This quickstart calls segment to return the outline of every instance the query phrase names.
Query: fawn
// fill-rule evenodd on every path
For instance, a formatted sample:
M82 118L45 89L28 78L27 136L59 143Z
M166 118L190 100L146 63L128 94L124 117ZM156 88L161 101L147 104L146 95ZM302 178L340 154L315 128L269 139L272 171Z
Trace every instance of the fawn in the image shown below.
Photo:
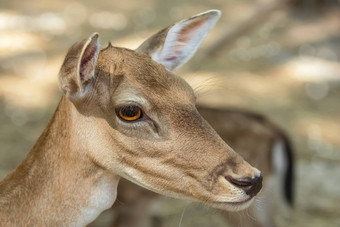
M195 106L195 95L191 87L181 78L170 72L189 60L205 37L220 17L219 10L211 10L179 22L161 31L147 40L136 51L110 45L101 51L96 33L84 40L73 45L68 52L59 73L59 82L63 95L52 119L22 163L0 183L0 223L5 226L16 225L58 226L62 225L83 226L93 221L102 211L111 207L115 200L120 177L123 177L143 187L162 194L183 199L203 202L217 208L232 210L239 210L248 207L262 187L262 176L260 171L249 164L230 147L226 144L198 112Z

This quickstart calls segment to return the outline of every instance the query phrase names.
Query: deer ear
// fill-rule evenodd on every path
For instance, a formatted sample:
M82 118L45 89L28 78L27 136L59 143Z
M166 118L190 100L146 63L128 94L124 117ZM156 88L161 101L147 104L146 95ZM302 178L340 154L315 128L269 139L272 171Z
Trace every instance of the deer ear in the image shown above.
M141 46L137 48L137 51L145 53L151 56L153 60L164 65L168 71L172 71L184 64L193 56L197 49L208 33L216 23L220 17L221 13L219 10L210 10L194 16L188 19L183 20L169 27L162 30L145 41Z
M94 32L89 38L75 44L70 48L66 56L59 73L59 84L61 88L64 93L69 99L73 101L82 97L89 91L93 81L95 77L95 69L97 62L100 47L98 39L98 34Z

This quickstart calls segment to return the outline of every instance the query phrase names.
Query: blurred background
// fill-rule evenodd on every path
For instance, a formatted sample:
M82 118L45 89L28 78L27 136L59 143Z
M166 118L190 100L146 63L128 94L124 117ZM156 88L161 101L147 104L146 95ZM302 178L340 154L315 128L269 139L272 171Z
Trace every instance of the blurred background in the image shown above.
M181 0L164 1L148 0L131 0L73 1L68 0L50 1L37 0L25 1L0 1L0 180L21 162L45 127L54 111L61 96L57 83L57 74L67 50L73 43L87 37L94 32L99 32L103 48L110 40L113 45L135 48L145 39L158 30L179 20L212 8L220 9L223 13L221 19L206 39L194 58L177 72L202 87L198 102L207 106L218 107L235 107L254 111L263 114L287 131L295 146L296 168L296 205L293 213L289 220L285 220L278 226L340 226L340 49L340 0L211 0L207 1ZM164 220L165 226L224 226L223 221L213 209L164 197L153 206ZM213 215L212 219L204 218L209 211ZM200 225L193 221L195 217L200 217L199 221Z

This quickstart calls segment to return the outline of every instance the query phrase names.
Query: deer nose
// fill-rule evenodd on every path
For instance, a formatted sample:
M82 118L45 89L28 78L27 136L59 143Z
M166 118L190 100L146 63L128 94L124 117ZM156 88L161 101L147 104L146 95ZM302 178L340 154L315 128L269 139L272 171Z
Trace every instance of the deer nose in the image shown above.
M246 194L252 197L254 196L261 190L262 186L262 182L263 178L261 173L260 175L253 178L245 177L247 178L241 178L225 177L229 182L235 186L244 190Z

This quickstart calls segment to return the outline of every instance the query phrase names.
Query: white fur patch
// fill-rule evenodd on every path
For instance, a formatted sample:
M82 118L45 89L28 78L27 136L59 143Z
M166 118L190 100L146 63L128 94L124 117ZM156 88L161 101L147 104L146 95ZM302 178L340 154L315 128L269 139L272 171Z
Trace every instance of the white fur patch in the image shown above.
M93 221L105 210L111 208L114 203L116 199L117 193L117 188L119 180L119 176L111 175L106 177L99 182L97 187L92 190L92 193L88 199L87 207L80 209L80 214L76 223L74 223L74 226L85 226Z
M120 92L119 93L115 98L117 105L122 105L137 104L141 105L143 107L147 108L149 107L149 103L142 95L142 94L134 89L125 89L124 91Z

